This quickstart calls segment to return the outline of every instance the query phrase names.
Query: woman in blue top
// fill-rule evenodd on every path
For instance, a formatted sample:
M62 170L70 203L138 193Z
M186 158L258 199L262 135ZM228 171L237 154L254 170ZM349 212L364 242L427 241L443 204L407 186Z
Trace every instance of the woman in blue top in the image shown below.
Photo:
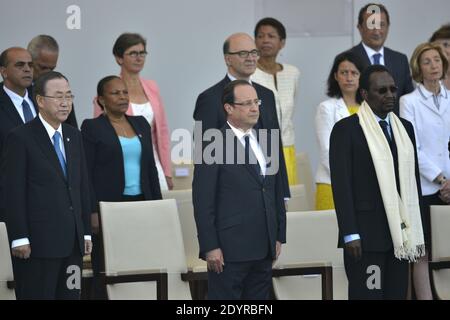
M87 164L91 182L91 195L93 203L93 212L98 212L98 201L137 201L162 199L157 170L154 159L150 126L143 116L129 116L125 114L129 106L128 90L123 80L116 76L108 76L99 81L97 88L98 104L104 109L104 113L94 119L85 120L81 127L86 156ZM94 213L91 218L93 234L93 244L92 261L94 276L103 269L100 255L102 250L100 246L98 235L98 214ZM96 297L104 297L104 291L99 292L99 287L94 283Z

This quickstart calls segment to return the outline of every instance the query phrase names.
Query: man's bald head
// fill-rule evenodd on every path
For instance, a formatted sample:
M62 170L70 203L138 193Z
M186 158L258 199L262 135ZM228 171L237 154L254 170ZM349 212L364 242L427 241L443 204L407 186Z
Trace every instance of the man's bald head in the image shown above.
M33 73L33 65L31 55L26 49L18 47L13 47L7 49L0 54L0 71L6 87L20 95L23 96L27 87L31 85Z
M245 33L236 33L229 36L225 41L223 47L224 58L230 74L238 79L249 80L250 76L255 72L258 58L259 58L259 53L256 47L254 39L249 35Z

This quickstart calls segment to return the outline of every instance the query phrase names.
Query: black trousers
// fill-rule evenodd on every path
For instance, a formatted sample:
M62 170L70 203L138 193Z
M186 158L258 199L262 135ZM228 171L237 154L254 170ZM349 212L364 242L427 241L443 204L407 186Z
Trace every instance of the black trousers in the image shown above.
M387 252L367 252L363 251L361 260L356 261L344 252L344 264L346 273L348 280L349 300L404 300L407 296L409 269L409 262L405 260L400 260L394 257L393 249Z
M78 243L78 239L75 239L75 244L70 256L62 258L37 258L31 257L28 259L13 258L13 265L16 283L16 297L20 300L36 300L40 299L49 300L75 300L80 299L80 292L82 276L82 258Z
M225 262L223 273L218 274L214 272L208 271L208 300L269 300L272 286L272 258L266 258L261 260L245 262Z

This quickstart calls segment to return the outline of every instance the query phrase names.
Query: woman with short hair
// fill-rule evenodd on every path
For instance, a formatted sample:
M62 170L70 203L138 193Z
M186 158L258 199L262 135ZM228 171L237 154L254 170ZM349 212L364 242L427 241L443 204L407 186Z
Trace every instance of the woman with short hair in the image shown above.
M440 46L430 43L423 43L416 48L411 58L410 63L413 78L418 84L417 88L411 93L400 97L400 116L412 122L415 132L422 191L423 213L422 220L427 254L413 265L413 278L417 299L422 300L432 299L428 267L429 254L431 248L430 206L450 203L450 182L445 179L450 176L450 162L448 148L450 133L450 92L446 90L442 82L448 70L448 62Z

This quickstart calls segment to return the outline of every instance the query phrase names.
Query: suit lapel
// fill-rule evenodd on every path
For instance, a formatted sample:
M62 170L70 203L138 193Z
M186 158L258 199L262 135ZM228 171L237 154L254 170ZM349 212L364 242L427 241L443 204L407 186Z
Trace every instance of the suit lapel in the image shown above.
M2 108L5 114L11 119L13 123L17 126L24 124L24 123L13 103L9 97L6 93L3 88L3 83L4 82L0 83L0 108Z
M337 108L336 112L337 116L337 120L343 119L344 118L350 116L350 114L346 105L343 99L344 98L341 98L337 100Z
M73 169L73 164L71 160L72 159L74 159L73 155L74 151L74 145L73 147L74 137L70 134L69 130L65 130L66 126L65 124L62 124L63 136L66 159L67 176L67 180L69 183L73 174L74 174ZM61 171L62 173L62 168Z
M420 103L424 105L425 107L429 109L434 113L440 116L442 111L436 107L435 103L434 105L434 100L432 96L427 92L426 91L422 85L419 85L418 88L418 93L420 100L419 98ZM443 93L446 94L446 93L447 92ZM425 95L426 93L427 95L427 96Z
M362 44L362 42L360 42L360 43L356 48L356 49L359 53L360 56L364 58L363 59L366 64L366 66L370 66L372 64L370 59L367 54L367 53Z
M391 71L392 75L394 78L395 80L394 73L395 67L393 64L393 59L390 51L388 48L384 47L384 60L385 66L387 69ZM397 83L396 85L398 85Z
M432 112L437 114L440 115L440 110L438 110L438 109L434 103L433 99L434 98L430 97L425 100L423 99L422 98L421 102L424 106L431 110Z
M266 111L268 110L265 106L264 100L265 100L262 96L261 87L257 84L253 82L253 86L257 92L258 98L262 100L262 103L259 108L259 118L257 123L254 129L257 130L261 128L267 128L271 127L267 124L267 120L268 115Z
M226 125L223 132L224 137L227 137L226 132L226 130L231 130L233 133L232 137L233 137L234 159L234 163L236 164L240 163L236 160L238 160L238 155L245 155L245 149L243 145L239 140L227 123ZM244 163L243 166L256 181L260 184L262 183L262 180L255 170L252 166L252 165L248 163ZM228 143L224 143L224 148L226 148L227 144ZM225 151L223 155L227 155ZM225 157L224 159L226 159L226 156Z
M36 117L32 122L32 129L34 132L34 138L44 154L48 160L58 173L63 180L66 181L65 177L58 159L53 145L46 130L41 121L39 117ZM66 148L66 159L68 154L68 152Z
M449 96L449 90L448 92L442 84L441 88L443 96L441 97L441 101L440 105L439 112L441 116L444 116L445 113L450 112L449 105L448 100L449 102L450 97Z
M141 163L143 163L143 160L147 158L148 158L147 151L146 153L147 150L142 143L143 133L141 129L136 120L136 118L127 116L127 119L131 126L135 132L141 143L141 150L142 154L141 159Z
M34 89L33 85L31 85L31 86L27 88L28 94L29 99L33 102L33 106L36 114L37 116L39 112L37 102L35 100L33 95Z

